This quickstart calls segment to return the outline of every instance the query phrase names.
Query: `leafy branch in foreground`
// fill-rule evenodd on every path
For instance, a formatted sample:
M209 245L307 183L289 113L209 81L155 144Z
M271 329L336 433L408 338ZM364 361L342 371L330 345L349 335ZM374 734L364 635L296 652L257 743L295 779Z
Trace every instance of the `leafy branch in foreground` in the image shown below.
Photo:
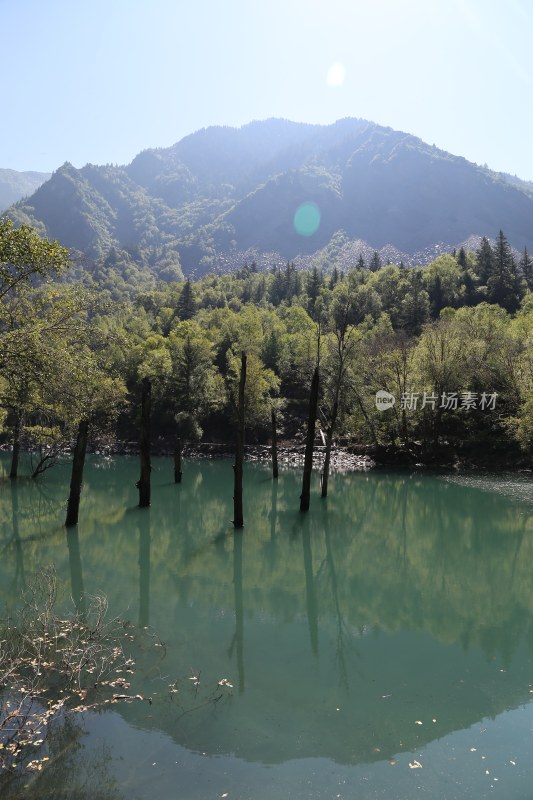
M57 613L58 582L54 566L40 569L29 583L18 608L0 622L0 789L3 793L7 786L28 786L52 767L57 768L68 748L63 746L66 730L71 730L70 739L74 736L75 721L83 712L101 709L116 703L145 701L150 704L158 702L160 713L166 709L174 713L178 705L179 717L230 696L232 685L226 677L199 693L200 673L186 681L178 679L169 684L161 674L160 665L166 654L166 646L150 628L139 629L118 618L109 618L106 598L102 596L85 596L78 599L76 613L69 615ZM136 663L129 650L134 651L142 661L143 683L160 681L165 688L146 697L131 686L136 673ZM157 652L157 664L152 658Z
M107 619L107 601L102 597L89 598L84 610L68 617L56 614L57 580L54 568L49 566L37 573L24 595L21 607L8 618L0 622L0 785L5 776L30 770L41 770L50 757L48 744L51 728L69 712L81 712L108 702L130 699L124 692L131 686L125 677L117 678L116 672L133 675L134 661L125 654L124 645L131 637L128 624L116 619Z

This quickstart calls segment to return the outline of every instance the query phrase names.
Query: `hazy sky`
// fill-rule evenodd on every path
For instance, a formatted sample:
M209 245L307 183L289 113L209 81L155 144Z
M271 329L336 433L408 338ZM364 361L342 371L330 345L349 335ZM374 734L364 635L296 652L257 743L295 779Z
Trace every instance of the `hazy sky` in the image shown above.
M143 148L168 146L199 128L215 124L236 125L273 116L325 124L344 117L361 117L418 135L421 139L479 163L533 180L533 54L533 0L225 0L0 0L0 70L3 98L0 125L0 168L51 171L67 160L78 166L89 163L127 163Z

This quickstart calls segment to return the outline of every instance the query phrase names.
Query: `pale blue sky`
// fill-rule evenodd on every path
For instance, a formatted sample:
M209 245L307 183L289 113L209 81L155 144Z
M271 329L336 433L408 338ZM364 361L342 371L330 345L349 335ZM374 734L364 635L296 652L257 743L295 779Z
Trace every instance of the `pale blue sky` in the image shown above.
M201 127L217 124L236 125L273 116L325 124L346 116L361 117L418 135L426 141L477 162L533 180L533 56L533 0L357 0L68 0L0 0L0 70L4 108L0 125L0 168L53 170L67 159L77 166L92 163L127 163L143 148L168 146Z

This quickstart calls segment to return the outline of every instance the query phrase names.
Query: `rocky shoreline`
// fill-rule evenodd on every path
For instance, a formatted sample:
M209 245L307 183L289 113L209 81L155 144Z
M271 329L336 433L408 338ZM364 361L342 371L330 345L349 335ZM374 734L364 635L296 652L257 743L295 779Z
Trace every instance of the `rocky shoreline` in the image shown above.
M330 472L343 472L367 470L376 465L369 455L352 453L345 449L335 448L331 450ZM278 447L278 465L280 469L298 467L303 467L304 462L305 446L294 444ZM209 444L202 446L197 445L186 448L185 455L189 457L212 458L233 457L234 451L226 445L218 445ZM272 457L270 445L247 445L245 449L245 460L253 462L270 462ZM325 458L326 447L316 445L313 455L313 468L318 469L322 468Z
M330 472L343 473L380 468L479 470L500 471L532 471L533 465L531 457L524 453L498 451L490 448L474 451L461 451L446 445L426 452L418 441L407 447L396 445L360 445L352 444L334 447L331 452ZM212 442L184 443L183 458L208 459L234 458L235 453L234 443ZM299 441L283 440L278 447L278 469L303 468L305 445ZM90 452L99 455L138 455L139 447L136 441L120 441L110 445L90 448ZM252 444L245 446L245 460L249 462L271 463L271 445ZM173 442L161 437L153 442L152 451L153 456L173 457ZM317 444L314 449L313 468L320 471L324 463L326 447ZM4 442L0 447L0 451L11 452L11 446ZM72 451L65 451L61 457L70 458Z
M367 470L375 466L375 462L369 454L352 452L345 448L336 447L331 450L330 472L345 472ZM184 458L212 459L233 458L235 454L235 445L227 443L200 442L202 443L185 443L182 454ZM283 442L278 448L278 463L279 469L299 467L303 467L305 448L304 444ZM249 462L268 463L272 460L271 445L245 445L245 460ZM169 457L173 455L173 448L169 443L163 440L155 441L152 449L153 455ZM134 442L126 442L113 449L113 454L134 455L138 454L138 444ZM325 447L316 445L314 450L313 459L313 468L318 469L322 468L325 457Z

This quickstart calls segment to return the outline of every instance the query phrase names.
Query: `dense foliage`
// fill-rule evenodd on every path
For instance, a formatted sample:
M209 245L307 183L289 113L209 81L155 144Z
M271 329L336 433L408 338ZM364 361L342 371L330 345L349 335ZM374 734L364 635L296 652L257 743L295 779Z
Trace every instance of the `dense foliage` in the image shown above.
M403 268L390 264L362 265L346 272L298 271L292 263L263 272L251 263L232 275L208 275L197 281L162 283L129 299L106 304L78 284L33 284L24 266L29 259L24 251L1 264L2 276L22 276L5 287L0 320L0 399L5 437L16 447L25 446L38 453L35 474L69 446L80 420L90 421L93 443L105 444L109 436L136 441L140 381L149 377L153 383L154 434L170 441L177 435L187 440L232 440L234 397L241 351L247 352L246 419L248 442L268 440L272 407L278 411L282 435L291 438L302 434L311 375L318 362L321 375L320 424L325 434L348 437L359 444L421 446L428 452L449 444L454 450L509 453L520 446L529 453L533 442L533 263L526 249L518 263L502 231L492 245L485 238L477 251L441 255L423 268ZM376 391L392 393L396 403L384 411L376 406ZM60 264L42 263L39 278L52 278ZM21 233L4 222L4 254L9 236L15 241ZM39 239L43 251L64 254L56 245Z

